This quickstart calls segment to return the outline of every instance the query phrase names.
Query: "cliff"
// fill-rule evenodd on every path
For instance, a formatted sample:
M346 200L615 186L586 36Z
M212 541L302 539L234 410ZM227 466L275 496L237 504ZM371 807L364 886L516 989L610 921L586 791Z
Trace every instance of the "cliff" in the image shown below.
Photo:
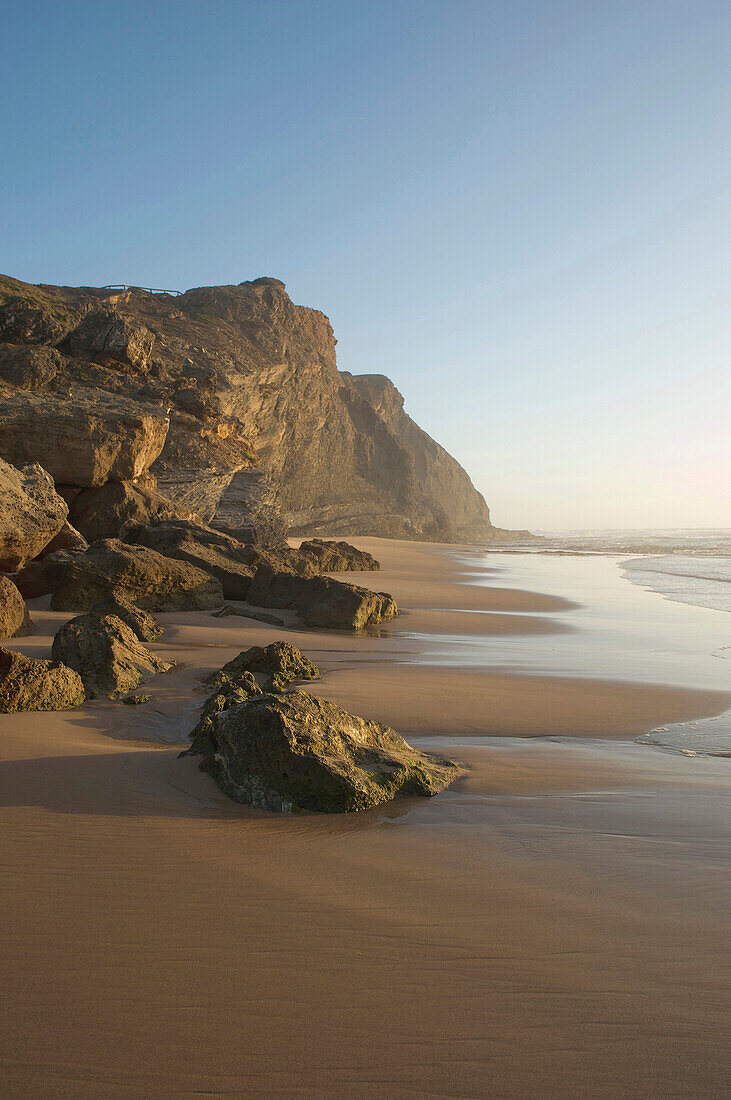
M265 277L233 286L196 288L178 296L141 290L35 286L0 276L0 413L3 423L0 456L10 461L36 461L54 470L57 482L84 487L72 470L68 421L83 410L85 439L116 436L106 450L124 456L128 435L141 450L132 477L156 478L158 491L217 526L235 529L263 510L278 510L293 534L368 534L441 540L494 537L487 505L459 464L404 413L403 398L388 379L377 375L357 377L337 370L334 335L328 318L319 311L293 304L280 280ZM29 437L26 422L35 408L41 425L64 421L65 429ZM111 428L116 404L128 434Z

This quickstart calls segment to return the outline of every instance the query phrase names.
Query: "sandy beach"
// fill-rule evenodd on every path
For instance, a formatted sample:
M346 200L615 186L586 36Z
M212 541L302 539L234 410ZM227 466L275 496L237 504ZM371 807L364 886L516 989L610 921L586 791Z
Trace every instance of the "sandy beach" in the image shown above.
M618 676L609 653L604 678L590 662L580 676L561 673L556 654L588 638L590 588L543 592L513 584L499 564L473 584L469 549L368 539L353 540L383 561L381 574L354 574L351 579L392 593L404 613L386 628L361 636L270 626L246 618L195 613L159 615L166 631L155 650L179 666L149 683L150 705L134 708L96 701L75 712L2 716L0 743L3 908L1 1092L12 1097L290 1096L367 1097L721 1097L727 1087L725 954L728 938L727 872L729 760L661 751L633 740L656 726L719 715L731 702L719 679ZM416 743L466 763L467 775L432 801L409 799L361 815L277 817L233 804L179 751L195 719L200 677L246 647L282 637L300 647L323 671L312 690L360 714L387 722ZM64 615L31 603L37 633L10 646L43 657ZM626 631L651 599L668 619L690 614L621 580ZM506 657L478 663L477 648Z

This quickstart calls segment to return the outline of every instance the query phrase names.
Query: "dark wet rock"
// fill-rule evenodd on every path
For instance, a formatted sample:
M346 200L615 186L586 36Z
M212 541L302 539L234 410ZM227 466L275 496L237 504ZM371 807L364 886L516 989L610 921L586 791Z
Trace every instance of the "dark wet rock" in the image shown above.
M395 601L388 593L375 593L365 588L322 576L304 577L286 572L279 572L264 564L257 571L248 593L248 601L258 607L277 607L293 609L299 614L307 625L334 629L359 629L392 618L398 613Z
M0 394L0 456L17 466L31 462L40 463L59 484L86 487L100 486L109 481L134 480L146 472L162 450L169 426L167 415L161 408L142 404L122 396L92 389L76 388L63 394L18 392L7 387Z
M136 688L154 674L168 671L174 665L163 660L143 646L135 632L115 615L98 615L91 612L72 619L63 625L55 636L52 647L52 658L75 670L81 676L87 698L106 698L117 699Z
M33 627L24 599L15 584L7 577L0 573L0 638L9 638L23 636L32 633Z
M418 752L391 728L350 714L336 705L298 690L281 696L265 694L237 703L211 715L184 755L201 755L201 769L211 775L223 792L236 801L266 810L287 813L299 809L329 813L340 813L364 810L404 795L434 795L449 785L461 772L455 763Z
M148 612L143 610L125 599L110 597L97 604L91 609L91 613L100 617L111 615L117 617L129 627L140 641L153 642L162 635L163 629L157 620Z
M76 672L64 665L50 661L28 658L21 654L12 652L0 646L0 713L10 713L24 711L49 711L67 709L81 705L85 698L83 683Z
M66 346L72 355L106 365L115 364L134 367L145 374L150 369L154 335L143 325L136 324L122 315L113 306L103 305L88 312L68 338Z
M284 641L277 641L263 647L254 646L242 652L206 679L206 683L214 686L232 679L237 679L246 673L259 675L267 687L281 688L297 679L311 680L319 675L319 669L296 647Z
M39 557L43 557L61 551L70 550L84 552L88 547L88 543L86 538L71 524L67 520L57 534L44 549Z
M0 459L0 569L9 572L17 569L40 553L62 528L67 518L68 510L66 503L55 491L53 480L43 468L36 464L23 466L19 469Z
M133 706L144 705L150 702L150 696L146 694L134 694L129 696L128 696L121 700L124 704Z
M172 519L190 515L154 489L154 479L145 478L135 481L109 482L99 487L86 489L76 495L70 505L70 520L90 543L105 538L117 538L125 525L146 525L161 519Z
M51 605L54 610L90 610L97 604L110 597L120 600L126 600L147 611L211 610L221 606L223 595L218 580L192 565L163 556L146 547L129 545L113 538L93 543L84 554L65 553L61 562L58 555L51 555L53 590Z
M57 350L49 347L6 344L0 344L0 379L22 389L31 390L41 389L54 379L59 370L63 368L65 360Z
M380 570L380 563L368 552L359 550L347 542L312 539L300 543L299 552L311 559L318 573L326 573L340 571L375 571Z

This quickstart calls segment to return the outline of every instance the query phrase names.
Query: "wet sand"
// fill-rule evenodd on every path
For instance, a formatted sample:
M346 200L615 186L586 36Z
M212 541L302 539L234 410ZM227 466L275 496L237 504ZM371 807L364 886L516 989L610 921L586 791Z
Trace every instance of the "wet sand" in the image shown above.
M0 806L4 932L0 959L4 1021L0 1063L1 1093L12 1097L289 1096L334 1097L723 1096L728 1068L723 1030L728 901L723 892L727 826L728 761L682 757L622 740L658 724L719 713L730 701L722 692L412 665L421 644L408 627L421 612L471 615L500 638L499 618L514 615L517 631L571 610L571 603L537 593L465 586L452 556L441 548L361 539L385 562L382 574L351 578L392 592L408 612L379 638L272 628L249 620L195 615L160 616L167 630L157 650L182 662L174 672L151 681L147 708L95 703L73 713L0 717ZM386 720L424 745L464 760L471 770L452 789L432 800L406 800L364 815L276 817L231 804L175 745L191 727L198 678L246 646L286 635L325 670L313 689L359 712ZM37 608L38 633L15 647L42 655L63 616Z

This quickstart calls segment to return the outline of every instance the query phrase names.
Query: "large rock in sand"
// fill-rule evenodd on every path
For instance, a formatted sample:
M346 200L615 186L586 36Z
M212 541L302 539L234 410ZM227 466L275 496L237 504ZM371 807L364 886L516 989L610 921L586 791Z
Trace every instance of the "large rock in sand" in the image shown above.
M24 599L15 584L7 577L0 574L0 638L9 638L27 635L31 633L33 628Z
M145 547L127 545L115 539L97 541L83 554L67 552L51 556L53 593L51 605L54 610L90 610L97 604L110 597L126 600L147 611L211 610L221 606L223 595L219 581L191 565L165 557Z
M135 689L152 675L168 671L174 666L158 657L144 646L131 628L115 615L97 615L92 612L77 617L64 624L54 638L52 649L53 658L78 672L83 682L87 698L106 698L117 699Z
M302 541L299 547L299 552L311 559L318 573L323 573L347 571L375 571L380 570L380 563L369 553L358 549L347 542L316 539Z
M215 686L234 680L238 680L246 673L256 674L261 677L267 687L279 688L296 679L312 679L319 676L319 669L296 647L284 641L277 641L264 646L253 646L239 654L216 672L207 677L206 683Z
M395 601L388 593L375 593L365 588L322 576L305 577L286 572L279 572L263 564L257 571L248 593L248 601L255 606L289 608L297 611L307 625L339 629L359 629L394 617L398 612Z
M0 570L13 571L38 555L62 528L66 520L68 509L65 502L55 491L53 480L45 470L36 464L17 469L0 458Z
M168 417L159 407L143 405L122 396L89 389L77 389L63 394L53 393L3 392L0 396L0 456L17 466L30 462L39 462L59 484L87 487L101 486L108 481L124 481L139 478L159 455L164 445L169 425Z
M82 680L75 671L63 665L44 660L33 659L0 647L0 713L9 713L21 711L47 711L67 709L81 705L84 701L85 695Z
M246 600L253 577L260 565L265 563L292 571L315 572L314 567L306 557L287 547L268 550L258 547L246 546L231 535L196 522L183 520L157 521L146 526L128 525L123 529L123 536L127 541L149 547L167 556L195 565L217 578L221 583L225 599Z
M418 752L389 727L349 714L334 704L297 690L283 696L257 695L207 717L186 754L202 756L201 770L210 773L224 793L236 801L266 810L288 813L298 809L329 813L339 813L364 810L404 795L434 795L445 788L461 773L457 764Z
M120 619L130 628L140 641L153 641L162 635L163 629L158 622L152 615L126 600L122 599L109 598L92 607L92 613L100 617L107 615L113 615Z

